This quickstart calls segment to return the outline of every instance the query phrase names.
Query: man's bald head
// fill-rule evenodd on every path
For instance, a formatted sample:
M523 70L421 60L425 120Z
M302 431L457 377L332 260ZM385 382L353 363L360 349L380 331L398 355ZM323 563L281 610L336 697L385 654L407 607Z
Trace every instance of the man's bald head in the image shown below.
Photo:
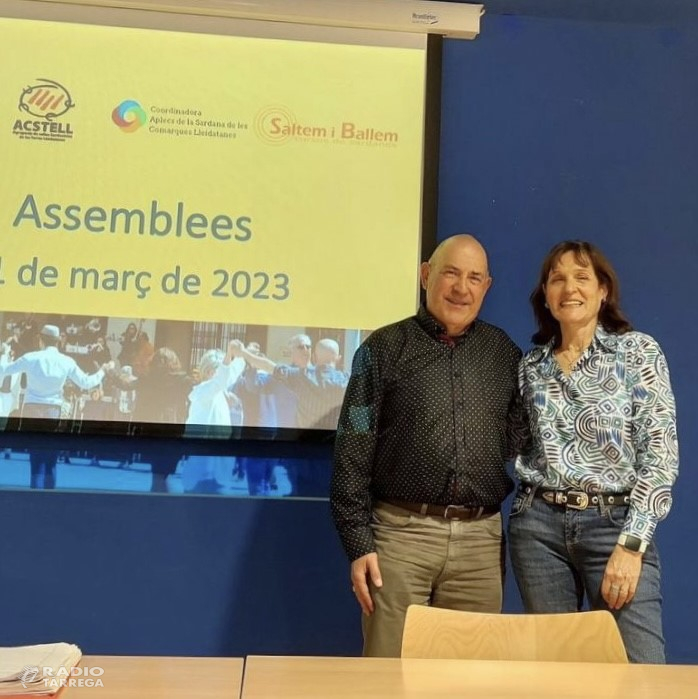
M473 235L464 233L451 236L443 240L435 249L430 257L429 262L430 266L436 264L441 256L448 253L451 248L460 247L470 250L474 256L481 255L489 277L489 268L487 254L483 246Z
M491 284L486 251L477 239L469 234L459 234L446 239L437 246L429 261L422 264L420 272L422 286L426 292L426 306L431 315L442 325L450 336L461 335L476 318L484 300L485 295Z
M315 346L315 360L317 365L329 365L334 367L340 358L340 350L339 345L334 339L325 338L318 341Z

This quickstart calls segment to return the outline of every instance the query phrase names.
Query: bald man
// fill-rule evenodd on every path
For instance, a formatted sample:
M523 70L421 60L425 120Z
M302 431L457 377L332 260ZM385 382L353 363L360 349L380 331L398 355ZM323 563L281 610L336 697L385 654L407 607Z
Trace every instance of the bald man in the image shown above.
M501 611L503 564L501 504L513 486L504 466L526 440L517 388L517 366L522 353L503 331L477 318L492 281L484 248L474 237L464 234L445 239L419 270L426 301L415 316L374 331L356 352L338 426L331 492L332 513L351 566L351 587L363 612L364 654L370 656L399 657L406 608L411 604L428 604L445 608L495 613Z
M279 422L278 427L294 427L335 430L339 408L348 380L346 373L337 369L335 365L340 358L338 345L336 341L329 339L320 340L315 347L317 365L312 365L312 342L306 334L298 334L290 338L288 345L291 364L278 364L267 357L256 354L248 349L238 340L233 343L235 355L243 358L250 367L267 373L271 379L268 384L274 391L280 386L286 390L290 390L295 397L296 405L296 414L291 425Z

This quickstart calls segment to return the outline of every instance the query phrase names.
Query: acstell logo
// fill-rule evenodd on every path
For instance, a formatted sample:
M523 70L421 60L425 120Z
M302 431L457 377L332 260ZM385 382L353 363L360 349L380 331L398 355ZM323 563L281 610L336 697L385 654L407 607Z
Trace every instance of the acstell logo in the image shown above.
M36 83L25 88L20 97L18 106L20 110L38 118L50 121L63 115L75 105L67 89L53 80L38 78Z

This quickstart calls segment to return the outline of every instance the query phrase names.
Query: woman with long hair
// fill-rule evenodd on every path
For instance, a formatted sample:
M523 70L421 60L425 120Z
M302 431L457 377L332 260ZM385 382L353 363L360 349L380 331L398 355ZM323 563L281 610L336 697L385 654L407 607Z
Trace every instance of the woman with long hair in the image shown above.
M532 340L538 345L521 359L519 383L531 427L531 449L516 460L516 473L521 483L513 504L509 526L512 563L526 611L537 613L570 612L582 609L585 602L593 609L608 609L614 613L631 662L664 663L664 642L661 617L660 565L654 535L657 523L666 517L671 505L671 488L678 472L678 453L674 402L666 360L657 342L651 336L633 330L620 308L617 277L610 263L596 246L584 241L566 241L555 246L545 258L531 301L538 326Z

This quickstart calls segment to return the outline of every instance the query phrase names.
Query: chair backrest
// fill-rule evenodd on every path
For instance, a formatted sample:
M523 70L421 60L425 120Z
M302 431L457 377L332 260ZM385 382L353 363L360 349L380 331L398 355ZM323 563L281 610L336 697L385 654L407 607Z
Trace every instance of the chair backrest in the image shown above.
M559 614L488 614L449 610L420 605L411 605L407 612L402 642L401 656L407 658L437 658L562 661L628 663L627 654L615 620L608 611L594 611Z

